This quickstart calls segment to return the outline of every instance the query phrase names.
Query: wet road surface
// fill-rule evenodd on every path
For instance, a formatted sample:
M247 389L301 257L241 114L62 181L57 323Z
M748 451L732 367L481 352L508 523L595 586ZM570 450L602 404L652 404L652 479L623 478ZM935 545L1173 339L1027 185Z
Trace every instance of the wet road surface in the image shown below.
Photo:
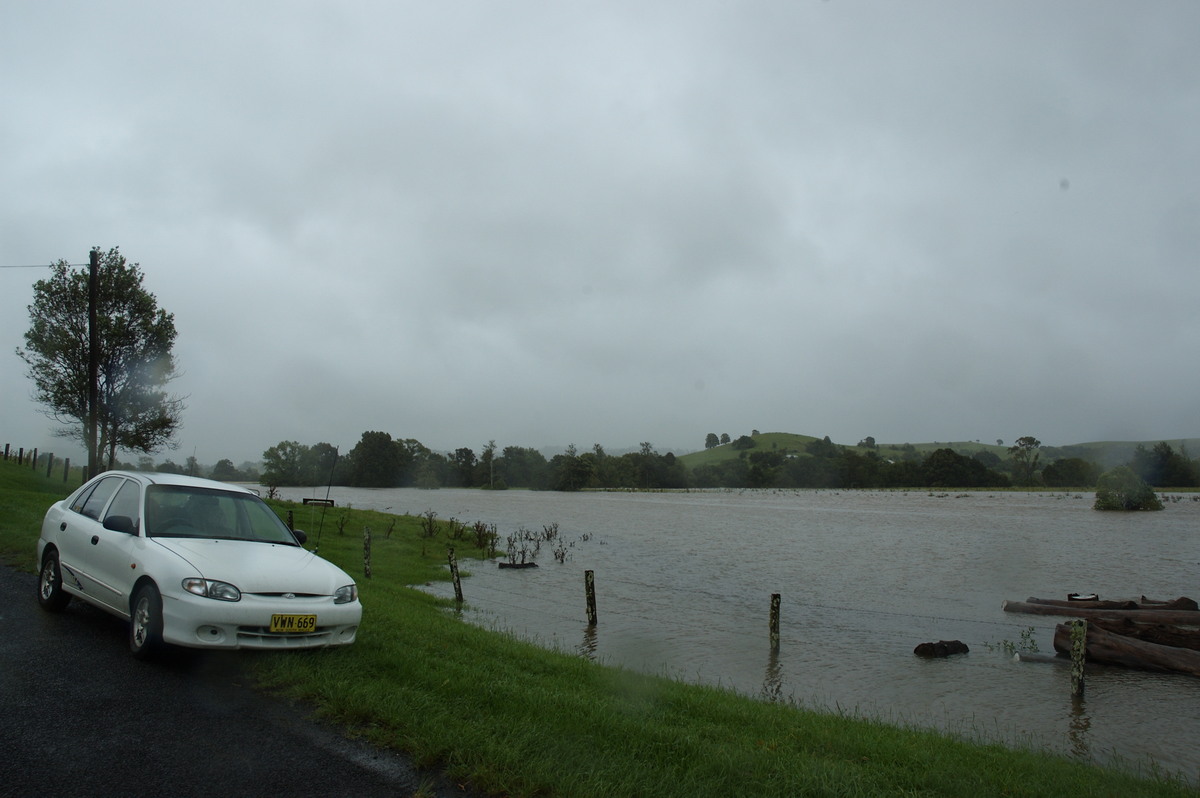
M156 662L138 662L127 652L127 624L75 600L58 616L41 610L35 598L36 577L0 565L0 796L93 795L170 796L463 796L470 795L435 775L419 773L401 756L343 736L336 729L314 721L305 710L248 688L241 653L168 649Z

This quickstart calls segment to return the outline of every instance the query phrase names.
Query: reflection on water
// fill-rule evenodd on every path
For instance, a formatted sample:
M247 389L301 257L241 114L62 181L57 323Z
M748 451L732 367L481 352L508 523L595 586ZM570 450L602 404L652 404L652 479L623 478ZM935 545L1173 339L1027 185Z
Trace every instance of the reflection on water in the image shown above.
M1002 600L1096 591L1104 597L1197 595L1200 585L1195 529L1200 528L1200 501L1172 502L1162 513L1096 513L1087 494L758 491L642 494L334 489L337 504L418 515L432 509L440 518L495 523L500 534L555 523L570 553L562 564L545 557L541 568L524 570L477 566L464 584L467 619L600 662L737 690L747 695L942 729L963 736L1050 748L1070 756L1143 762L1152 757L1164 767L1199 779L1200 679L1098 667L1089 669L1086 702L1071 702L1069 668L1014 662L1001 644L1021 642L1023 632L1048 653L1057 618L1003 613ZM917 643L946 639L967 642L970 654L926 661L911 653ZM597 627L587 625L584 570L594 570L600 613ZM781 595L780 648L771 651L768 618L771 593ZM449 583L430 588L440 595L453 596ZM300 499L312 492L283 490L285 498Z
M598 643L597 626L592 624L587 624L584 628L583 638L581 643L576 650L580 655L591 661L596 661L597 657Z
M771 702L780 702L783 698L783 672L778 644L772 644L770 647L765 675L763 681L763 686L759 697Z
M1089 731L1091 723L1090 719L1085 712L1086 699L1082 696L1072 694L1070 698L1071 703L1070 722L1068 737L1070 741L1071 753L1082 758L1089 758L1091 751Z

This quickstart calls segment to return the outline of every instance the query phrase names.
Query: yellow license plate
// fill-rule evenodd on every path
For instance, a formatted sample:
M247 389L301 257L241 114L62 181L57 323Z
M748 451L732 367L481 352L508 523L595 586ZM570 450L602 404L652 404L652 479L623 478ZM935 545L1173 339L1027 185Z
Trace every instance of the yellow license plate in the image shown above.
M296 633L311 632L315 630L317 615L283 614L273 614L271 618L269 631L273 633Z

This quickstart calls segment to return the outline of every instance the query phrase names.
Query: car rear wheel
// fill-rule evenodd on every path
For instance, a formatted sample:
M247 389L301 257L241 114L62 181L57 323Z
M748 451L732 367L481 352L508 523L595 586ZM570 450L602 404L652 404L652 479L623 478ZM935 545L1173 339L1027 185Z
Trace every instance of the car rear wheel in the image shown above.
M70 601L71 596L63 591L59 558L56 551L51 550L44 557L40 573L38 585L38 600L41 607L49 612L58 612L64 609Z
M134 656L140 659L148 658L160 647L162 640L162 603L160 594L153 584L143 584L135 593L132 605L129 640L130 649Z

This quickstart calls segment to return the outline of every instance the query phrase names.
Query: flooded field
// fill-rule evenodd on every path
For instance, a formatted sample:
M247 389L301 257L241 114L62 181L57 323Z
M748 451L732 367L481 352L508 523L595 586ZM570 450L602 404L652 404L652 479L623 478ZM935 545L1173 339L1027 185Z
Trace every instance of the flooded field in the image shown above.
M1053 618L1003 613L1001 601L1032 596L1062 598L1069 592L1097 592L1103 597L1200 598L1200 501L1180 495L1161 513L1119 514L1093 511L1091 494L766 491L663 493L582 493L331 489L337 504L417 515L431 509L441 518L495 523L501 535L556 524L567 555L561 564L543 546L536 570L499 569L495 563L462 563L472 574L463 584L470 620L598 661L690 681L722 685L756 697L940 729L978 739L1042 747L1085 758L1158 764L1200 782L1200 680L1196 678L1091 666L1085 698L1072 700L1067 667L1017 662L1011 656L1014 645L1052 653ZM969 655L925 661L911 654L916 643L957 638L971 647ZM599 623L589 628L585 615L584 570L595 572ZM777 652L768 641L768 613L772 593L781 595L781 641ZM285 499L326 494L323 489L281 490ZM452 597L448 583L430 589Z

